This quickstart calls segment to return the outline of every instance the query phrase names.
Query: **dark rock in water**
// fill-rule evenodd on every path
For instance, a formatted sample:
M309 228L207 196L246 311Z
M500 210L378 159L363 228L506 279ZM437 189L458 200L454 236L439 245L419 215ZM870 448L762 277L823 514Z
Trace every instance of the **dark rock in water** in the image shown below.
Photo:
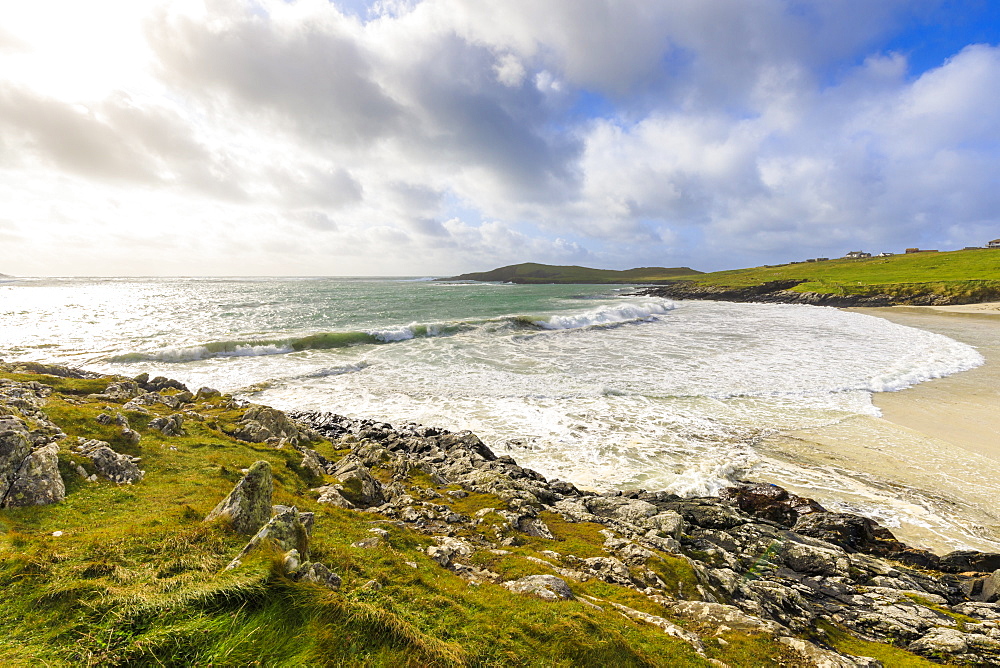
M766 483L745 483L721 490L718 498L732 504L751 515L778 523L788 527L793 527L801 516L812 513L826 511L821 505L810 499L792 494L774 484Z
M58 446L53 442L35 450L23 461L3 501L3 507L19 507L51 504L65 500L65 486L58 469Z
M863 552L868 545L875 539L875 524L869 519L861 516L845 513L821 512L806 515L800 518L793 527L794 531L802 535L814 537L841 547L850 552Z
M235 530L241 533L251 535L257 533L271 517L271 504L273 492L273 481L271 467L269 462L262 460L254 463L244 477L239 481L230 494L217 505L205 519L206 521L221 517L229 517Z
M175 389L184 392L188 392L187 386L179 381L160 376L154 378L141 383L148 392L158 392L165 389ZM138 383L138 376L136 380Z
M971 572L993 572L1000 569L1000 553L987 553L961 550L949 553L941 557L938 566L939 570L950 573Z

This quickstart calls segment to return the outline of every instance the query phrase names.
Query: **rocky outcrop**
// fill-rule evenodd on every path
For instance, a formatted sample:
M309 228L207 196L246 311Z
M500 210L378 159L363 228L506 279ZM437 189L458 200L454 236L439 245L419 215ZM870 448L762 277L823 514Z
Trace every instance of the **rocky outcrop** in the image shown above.
M98 475L113 482L123 484L132 484L140 482L146 473L138 468L141 458L118 453L110 447L109 443L100 440L79 438L77 444L73 449L80 454L91 459Z
M270 463L262 460L254 463L226 498L219 502L204 520L208 521L218 518L228 518L234 529L240 533L251 535L256 534L271 517L271 506L273 490L273 479Z
M241 440L254 443L267 443L276 447L289 443L296 444L301 440L309 440L308 436L300 433L300 429L285 413L266 406L253 405L244 413L232 435Z
M27 427L23 421L11 415L0 416L0 498L5 497L14 481L22 464L31 452L31 444Z
M767 632L810 665L879 665L872 660L840 654L806 639L821 620L866 639L901 645L934 661L950 646L967 662L991 665L997 661L996 643L1000 641L1000 603L993 602L1000 575L993 575L995 555L966 551L942 557L907 547L871 518L828 511L818 504L770 484L746 483L724 491L719 498L683 498L664 492L635 491L600 494L583 491L566 482L551 481L505 457L496 457L476 436L413 425L397 426L322 413L298 413L291 416L352 451L340 461L326 464L327 473L354 481L350 489L342 483L318 489L321 493L435 536L426 553L444 567L469 580L503 583L498 575L476 564L482 552L506 553L503 548L548 533L544 513L554 513L566 522L603 524L605 557L557 553L559 541L541 557L526 558L550 573L544 581L583 582L594 579L634 590L678 617L720 627ZM482 509L470 516L454 511L451 502L473 492L496 496L497 506ZM695 580L666 583L656 564L668 556L690 566ZM665 618L638 612L644 622L681 631ZM506 587L548 597L530 581ZM588 599L592 603L640 620L611 602ZM412 483L416 472L434 486Z
M529 595L549 601L570 600L576 598L565 581L557 577L549 575L533 575L516 580L504 582L502 586L515 593Z
M45 505L62 501L65 497L65 486L58 468L58 445L51 443L33 450L23 461L17 471L13 481L3 499L2 507L17 507Z
M182 414L176 413L169 416L155 418L149 422L149 428L159 430L164 436L180 436L186 433L183 428L184 417Z

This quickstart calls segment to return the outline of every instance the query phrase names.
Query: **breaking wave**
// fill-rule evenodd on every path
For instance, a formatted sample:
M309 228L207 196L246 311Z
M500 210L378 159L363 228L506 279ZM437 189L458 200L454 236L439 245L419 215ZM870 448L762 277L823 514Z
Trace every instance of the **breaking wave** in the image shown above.
M524 315L478 320L436 323L413 323L359 331L324 332L280 339L243 339L211 342L200 345L121 354L106 359L110 363L163 362L187 362L220 357L247 357L285 354L310 350L325 350L364 345L380 345L422 338L442 337L478 331L494 334L528 330L537 332L557 330L580 330L651 321L675 308L671 302L665 300L658 302L617 304L564 315L555 315L544 318Z

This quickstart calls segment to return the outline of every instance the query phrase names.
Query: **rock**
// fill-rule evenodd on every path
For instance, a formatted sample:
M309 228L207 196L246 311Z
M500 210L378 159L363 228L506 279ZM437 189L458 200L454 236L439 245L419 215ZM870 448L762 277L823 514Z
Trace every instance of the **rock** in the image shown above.
M949 553L940 558L938 567L941 571L950 573L969 572L994 572L1000 568L1000 553L988 553L962 550Z
M36 449L23 461L16 474L12 484L3 500L3 507L17 507L45 505L62 501L65 497L65 486L58 469L58 446L52 443Z
M207 387L202 387L197 391L196 398L198 400L204 400L216 398L221 396L221 392L213 388Z
M179 381L171 379L162 376L158 376L150 380L147 380L141 383L146 390L150 392L158 392L165 389L175 389L184 392L188 392L188 387ZM141 376L135 379L137 382Z
M775 622L745 613L740 608L730 605L701 601L678 601L671 604L671 611L680 616L709 627L775 633L788 632L783 626Z
M178 436L186 434L183 427L184 416L178 412L167 417L161 417L155 418L149 422L149 428L158 430L166 436Z
M324 565L317 562L309 562L301 566L294 574L294 579L303 582L307 582L319 585L330 589L334 591L338 591L342 584L341 578Z
M325 459L314 450L308 449L303 450L303 457L300 466L307 471L314 477L322 480L326 473L325 466Z
M232 562L227 566L227 570L239 566L243 558L266 541L272 542L288 556L289 552L296 551L295 558L303 562L308 561L309 553L309 530L297 508L279 505L274 507L275 513L254 535ZM267 470L268 483L270 481L270 466ZM311 516L307 522L311 523Z
M31 452L31 441L27 427L21 419L8 415L0 417L0 498L5 497L14 481L22 464Z
M103 399L116 402L126 402L142 394L143 391L137 382L127 380L110 384L99 396Z
M334 469L332 474L340 480L342 488L339 492L352 503L357 506L364 508L380 505L385 502L381 485L370 473L361 461L353 455L348 455L341 460Z
M817 512L802 516L796 523L793 528L796 533L821 539L839 546L851 552L864 551L872 542L875 538L875 525L873 521L865 517L845 513L823 512Z
M816 512L825 512L824 508L811 499L792 494L774 484L766 483L744 483L737 486L721 490L719 494L720 499L737 507L750 515L775 522L791 528L801 516Z
M1000 569L988 576L968 581L964 586L964 590L967 596L973 601L987 603L996 603L1000 598Z
M504 582L502 586L515 593L531 595L548 601L571 600L575 598L571 590L564 580L550 575L533 575L516 580Z
M778 642L790 648L816 668L857 668L861 667L872 668L881 668L882 663L869 657L847 657L830 650L824 649L812 643L802 639L790 637L779 637Z
M134 457L118 453L111 448L109 443L97 440L86 440L81 438L73 449L92 460L99 475L113 482L128 484L133 484L141 481L145 472L138 468L139 457Z
M237 424L237 428L233 435L241 440L257 443L268 442L272 439L280 440L286 439L292 442L297 442L299 438L299 431L295 424L281 411L265 406L254 405L249 408Z
M221 517L228 517L236 531L245 534L256 534L271 516L271 502L273 491L272 471L269 462L261 460L254 463L246 474L236 485L230 494L217 505L205 519L206 521Z
M601 601L614 608L626 616L649 624L659 628L667 634L685 641L691 645L700 654L704 654L704 647L699 637L694 633L686 630L661 617L649 614L612 601Z
M446 537L436 537L437 545L428 547L426 552L433 560L437 561L440 565L445 567L449 566L455 556L466 557L470 556L474 551L473 546L466 541L458 538Z
M320 494L316 502L320 503L350 509L355 508L354 504L345 497L341 492L344 488L340 485L329 485L311 490Z

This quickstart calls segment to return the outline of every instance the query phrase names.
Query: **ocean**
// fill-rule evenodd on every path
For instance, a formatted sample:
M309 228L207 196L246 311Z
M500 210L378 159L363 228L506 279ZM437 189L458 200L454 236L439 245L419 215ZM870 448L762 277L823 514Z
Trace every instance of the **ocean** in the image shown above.
M544 474L593 489L662 489L684 495L709 495L739 479L765 480L816 493L817 499L836 510L838 490L851 489L852 510L871 515L889 526L929 522L953 547L996 545L994 536L972 535L935 489L904 505L869 472L784 459L762 445L778 434L839 425L861 416L878 416L871 396L976 367L984 360L974 348L946 337L859 313L801 305L680 302L631 295L632 287L458 283L392 278L72 278L5 280L0 286L0 358L60 363L131 377L143 372L179 379L194 389L208 385L250 401L287 409L315 409L397 423L412 422L477 433L492 449Z

